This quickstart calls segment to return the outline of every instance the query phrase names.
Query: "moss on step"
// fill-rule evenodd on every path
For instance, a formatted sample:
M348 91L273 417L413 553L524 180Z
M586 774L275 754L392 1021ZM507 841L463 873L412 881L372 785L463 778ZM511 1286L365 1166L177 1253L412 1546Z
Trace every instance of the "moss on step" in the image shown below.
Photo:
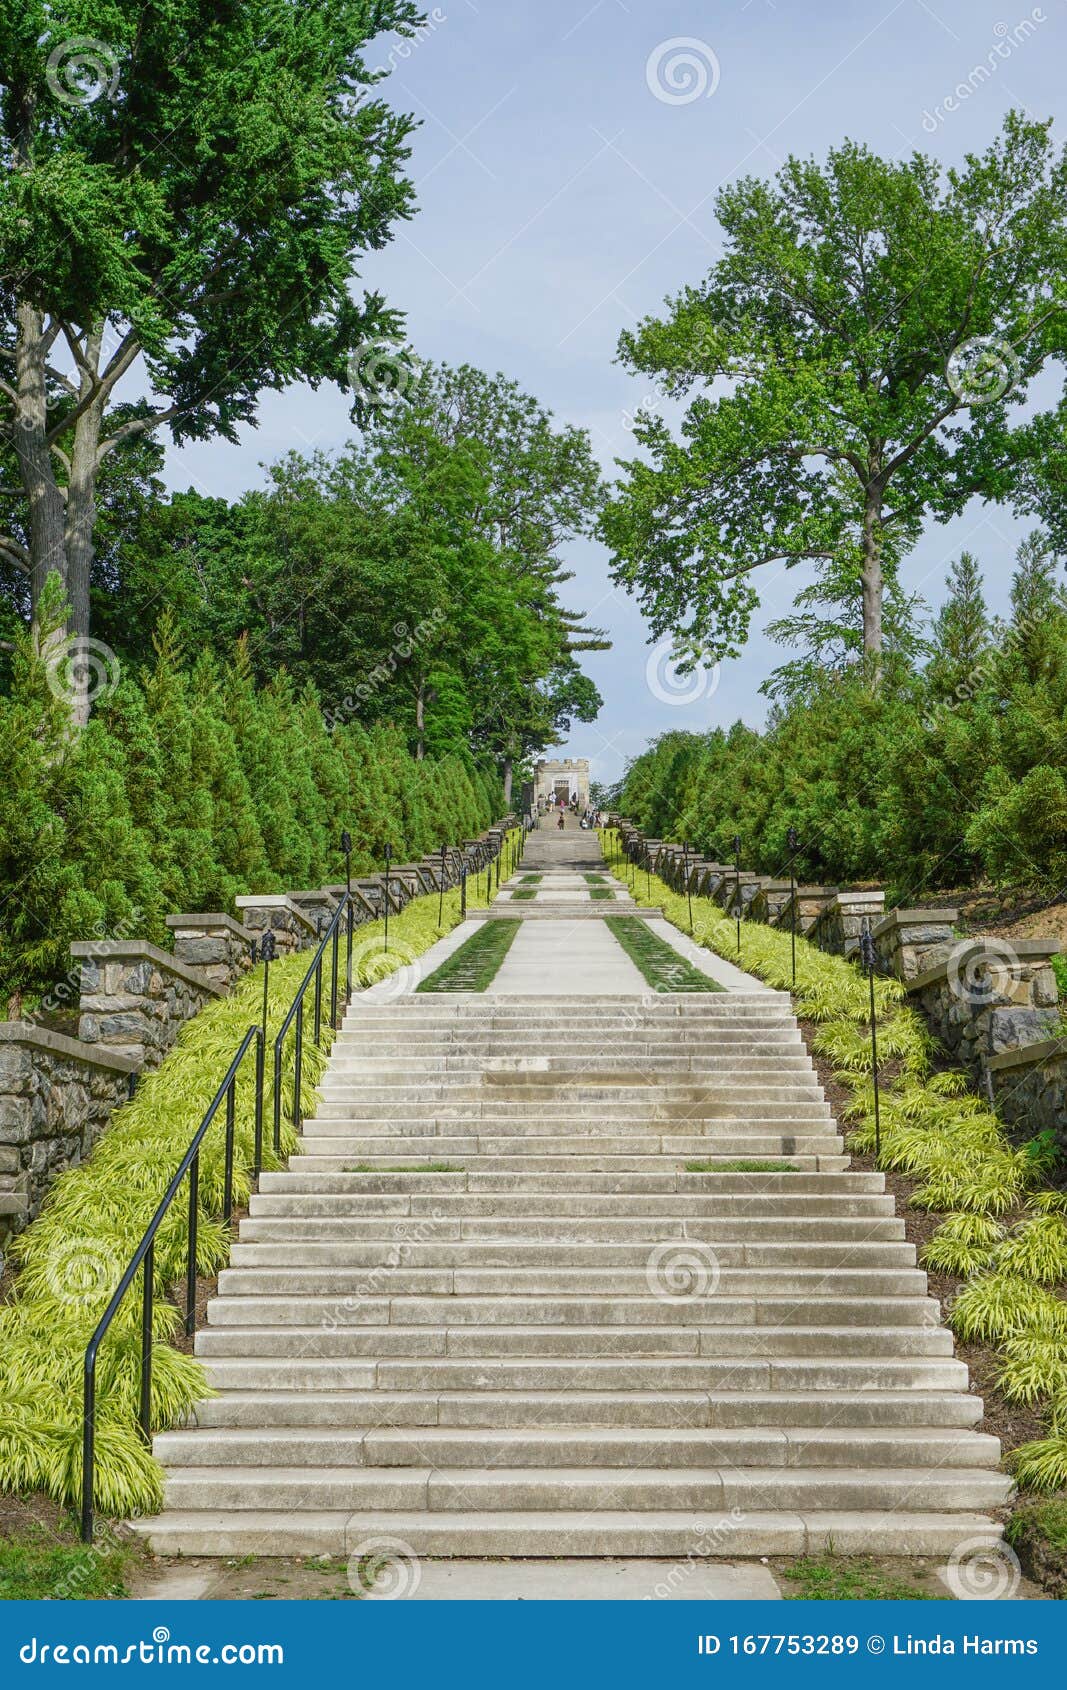
M694 1161L685 1163L685 1171L691 1173L719 1173L723 1172L768 1173L794 1172L799 1171L794 1164L784 1161L754 1159L750 1160L739 1159L723 1161Z

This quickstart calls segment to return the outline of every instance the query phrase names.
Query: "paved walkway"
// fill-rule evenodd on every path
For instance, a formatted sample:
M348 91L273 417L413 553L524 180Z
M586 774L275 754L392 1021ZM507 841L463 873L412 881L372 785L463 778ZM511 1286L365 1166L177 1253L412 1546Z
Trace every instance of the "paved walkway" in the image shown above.
M568 814L566 831L560 833L553 822L529 835L525 857L516 874L502 888L495 905L495 916L521 919L522 927L485 997L647 997L651 987L601 918L609 913L647 919L623 882L608 874L596 833L581 830ZM663 918L649 920L650 929L716 983L731 991L769 991L765 984L689 940ZM421 958L419 964L361 996L386 1001L406 995L465 943L487 917L480 913L455 929ZM583 877L590 872L605 876L598 888L613 891L612 900L591 898L594 887ZM530 890L535 897L516 899L515 892ZM525 877L536 874L542 878L532 886Z

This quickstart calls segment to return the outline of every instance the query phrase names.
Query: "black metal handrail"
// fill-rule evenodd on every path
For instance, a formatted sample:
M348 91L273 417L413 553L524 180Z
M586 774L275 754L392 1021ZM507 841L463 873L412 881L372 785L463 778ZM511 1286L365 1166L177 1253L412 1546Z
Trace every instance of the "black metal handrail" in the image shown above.
M100 1345L138 1273L142 1273L140 1429L147 1443L151 1438L151 1398L154 1285L154 1246L156 1235L188 1172L190 1177L185 1333L192 1337L196 1324L196 1253L199 1213L199 1155L203 1140L225 1100L226 1116L223 1219L229 1223L232 1213L237 1078L250 1048L255 1047L254 1176L262 1169L266 1019L266 983L264 979L264 1025L249 1028L86 1347L83 1369L83 1457L81 1535L86 1544L93 1541L95 1472L96 1368ZM294 1123L298 1130L302 1124L301 1093L305 997L314 984L314 1041L321 1045L324 958L331 945L330 984L330 1026L338 1028L339 948L342 924L346 931L345 1005L351 1000L354 904L349 890L341 897L274 1042L273 1097L273 1138L276 1155L281 1153L282 1074L285 1041L295 1020L294 1087ZM264 945L262 954L268 966L274 951ZM351 848L346 835L343 844L347 858ZM487 862L487 877L492 874L493 861Z
M301 1100L304 1029L304 1001L309 988L314 984L314 1041L317 1047L321 1044L323 983L322 973L326 950L333 945L330 969L330 1027L335 1030L339 1027L338 1010L339 942L342 925L347 914L346 982L345 1005L350 1000L352 992L353 902L347 891L341 898L274 1041L273 1140L275 1154L281 1156L282 1106L282 1075L284 1047L291 1027L295 1027L293 1123L298 1131L303 1123Z
M86 1348L83 1367L83 1404L81 1537L84 1542L92 1543L94 1516L96 1401L96 1366L100 1345L140 1269L142 1273L141 1359L139 1425L147 1443L151 1437L151 1400L154 1287L154 1248L156 1235L188 1172L189 1176L189 1223L184 1326L188 1337L195 1331L196 1311L199 1160L202 1142L225 1101L224 1221L229 1222L232 1215L237 1076L251 1047L255 1049L255 1154L257 1168L261 1161L263 1117L264 1035L262 1027L254 1026L248 1030L185 1153Z

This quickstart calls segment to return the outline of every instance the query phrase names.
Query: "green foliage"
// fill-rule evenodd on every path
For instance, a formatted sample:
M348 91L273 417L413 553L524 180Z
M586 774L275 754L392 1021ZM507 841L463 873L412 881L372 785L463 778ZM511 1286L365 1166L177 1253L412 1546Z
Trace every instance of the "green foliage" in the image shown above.
M1066 358L1067 336L1061 312L1048 310L1047 275L1058 273L1067 236L1067 161L1044 123L1013 111L992 146L950 171L930 157L881 158L852 140L830 150L825 162L790 157L771 181L744 176L721 189L715 202L725 249L705 279L669 300L666 314L621 335L620 356L632 372L660 381L670 398L691 400L678 433L658 412L641 417L635 432L643 454L629 462L602 521L617 581L636 594L656 636L668 635L682 652L737 656L758 606L762 571L810 560L860 608L864 650L881 653L883 592L930 515L945 522L976 495L1024 501L1027 468L1037 473L1063 425L1056 411L1018 417L1017 408L1047 361ZM966 354L974 340L994 350L983 373ZM856 659L846 644L834 660Z
M1047 1437L1024 1444L1012 1453L1011 1462L1019 1486L1037 1491L1055 1491L1067 1488L1067 1430L1059 1430L1056 1425ZM1067 1400L1062 1400L1067 1411Z
M59 11L46 0L29 0L0 25L0 269L6 279L0 309L0 337L7 352L17 337L28 382L44 402L20 419L33 448L19 455L21 486L15 496L0 495L0 521L40 556L54 556L74 605L77 631L86 634L94 506L101 464L165 425L176 441L235 438L257 415L260 394L301 380L366 390L349 370L385 337L398 337L401 321L377 294L360 294L358 266L411 211L414 189L405 176L412 122L378 95L373 41L390 28L412 35L420 14L410 0L328 6L312 16L295 0L236 0L217 12L190 0L152 6L85 0ZM52 545L47 522L69 482L65 544ZM123 376L139 370L152 400L123 397ZM11 436L13 390L5 382L1 433ZM75 385L53 373L75 364Z
M138 1553L136 1547L113 1540L86 1546L76 1542L72 1532L53 1533L35 1525L14 1538L0 1539L0 1600L82 1600L126 1597L128 1575Z
M999 1343L1039 1327L1045 1331L1067 1333L1067 1305L1059 1302L1040 1286L1016 1274L1008 1272L995 1272L981 1277L967 1284L955 1300L950 1317L953 1328L962 1339Z
M70 734L65 705L53 692L39 646L25 631L17 635L10 693L0 698L9 801L0 807L0 886L11 891L0 935L0 1001L12 992L41 993L68 967L70 941L128 935L167 943L166 914L231 908L235 895L335 883L344 875L338 836L346 825L353 835L356 872L380 868L387 842L401 856L418 856L483 831L504 809L499 783L456 755L418 762L397 729L383 723L369 732L353 722L328 730L313 690L298 693L286 674L257 690L245 644L240 642L225 675L203 654L187 669L173 616L160 619L151 666L138 678L126 671L81 734ZM63 603L55 582L43 604L53 624L62 621Z
M735 831L743 838L746 866L778 877L790 870L786 828L796 826L801 842L792 865L800 882L841 885L871 879L889 883L906 904L913 888L956 887L984 874L998 882L1058 889L1067 879L1067 602L1055 573L1057 559L1040 530L1019 547L1011 616L984 634L977 579L969 566L962 582L957 567L948 603L935 624L925 669L887 664L877 691L862 673L824 671L776 708L762 734L745 727L664 735L628 767L617 807L655 837L689 838L704 853L728 860Z

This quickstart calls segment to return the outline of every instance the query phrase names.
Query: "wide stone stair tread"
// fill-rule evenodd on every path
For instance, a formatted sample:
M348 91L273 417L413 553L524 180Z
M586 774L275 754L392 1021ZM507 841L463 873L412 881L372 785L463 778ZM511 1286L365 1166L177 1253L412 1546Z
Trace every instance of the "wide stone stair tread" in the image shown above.
M262 1174L194 1346L214 1392L183 1425L155 1439L167 1476L165 1513L140 1525L158 1552L191 1555L352 1554L373 1537L399 1538L416 1556L762 1556L818 1553L944 1555L968 1539L997 1541L995 1514L1012 1489L973 1393L882 1175L852 1170L787 996L728 973L729 989L692 994L586 995L564 988L539 997L524 976L500 993L357 995L346 1012L315 1107L287 1169ZM575 921L637 911L624 898L585 901L587 886L568 866L553 893L555 840L540 840L544 877L533 900L501 899L490 917L562 922L560 956L584 944ZM594 840L564 835L558 845L604 873ZM515 938L529 959L551 947L541 926ZM728 1163L786 1161L793 1171L756 1172ZM601 928L586 936L591 956L613 941ZM570 978L587 985L601 962Z
M770 1512L746 1514L741 1522L724 1522L711 1532L703 1513L692 1511L492 1514L383 1511L379 1512L235 1510L173 1511L152 1522L151 1541L157 1554L196 1556L354 1554L373 1551L382 1537L398 1539L416 1555L434 1557L686 1556L691 1553L730 1560L757 1555L799 1556L825 1553L831 1546L837 1554L948 1555L964 1541L999 1542L1002 1530L981 1513L853 1511Z

